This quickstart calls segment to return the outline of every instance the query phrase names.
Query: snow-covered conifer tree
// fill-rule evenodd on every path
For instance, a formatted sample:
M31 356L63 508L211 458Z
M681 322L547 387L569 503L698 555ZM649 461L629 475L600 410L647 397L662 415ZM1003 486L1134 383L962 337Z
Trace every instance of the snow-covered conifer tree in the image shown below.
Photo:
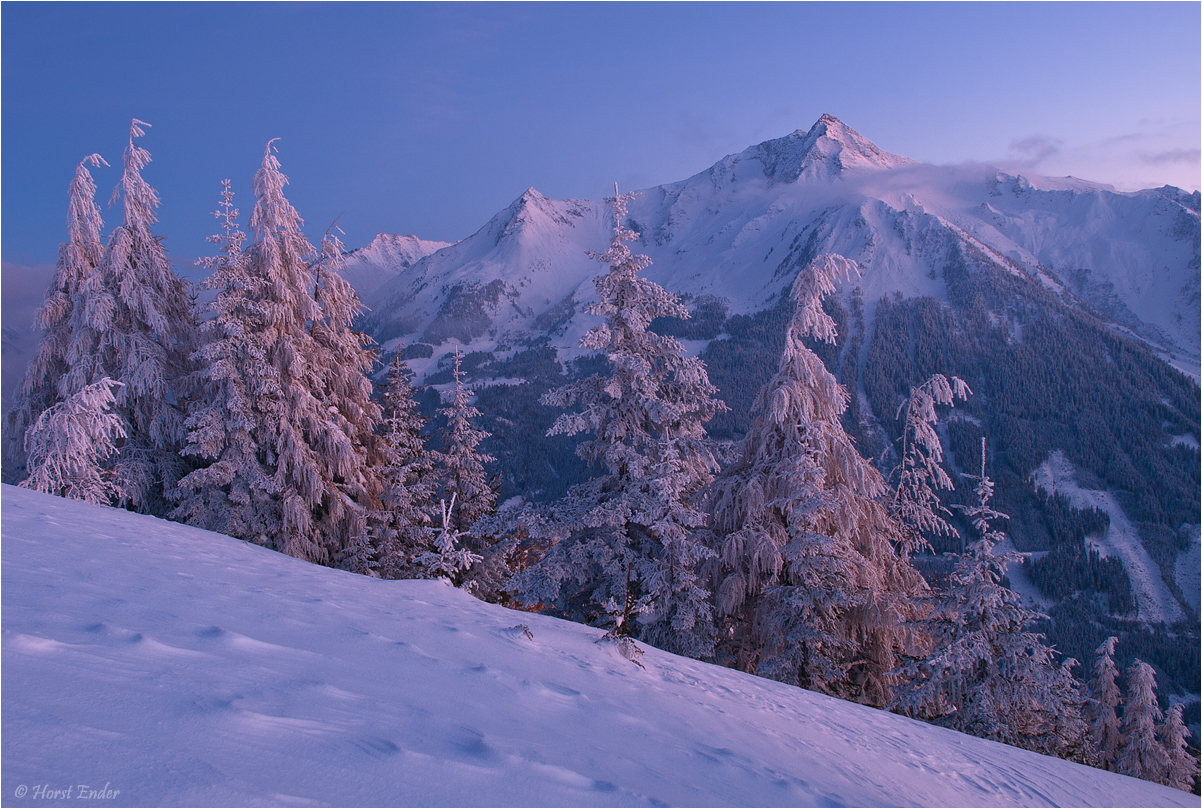
M821 307L822 298L834 291L836 278L858 270L841 256L823 255L802 270L792 288L795 309L778 372L761 391L754 406L755 419L740 447L740 458L714 482L711 492L714 540L720 559L714 570L724 640L721 651L740 668L827 693L879 705L889 699L889 673L895 666L895 654L907 647L905 621L916 616L911 601L926 589L919 574L894 551L902 529L885 507L886 481L857 451L839 421L849 395L803 341L809 336L832 343L836 336L834 322Z
M209 237L209 242L219 246L218 256L202 259L200 263L212 272L201 286L218 293L206 308L213 316L200 323L201 345L194 356L198 368L191 379L185 454L203 465L181 480L175 493L177 505L171 517L203 528L264 544L280 524L279 506L274 494L273 449L261 445L263 416L280 397L280 383L275 367L267 360L272 340L265 314L265 301L271 293L264 278L251 272L247 254L242 251L246 236L238 226L229 179L224 181L220 207L213 214L221 222L223 233Z
M457 351L454 359L453 376L454 383L444 406L437 413L446 419L447 425L441 432L444 448L438 459L441 465L442 497L457 500L458 508L452 515L453 527L466 535L476 521L494 510L496 502L496 493L490 484L484 465L496 462L495 458L480 451L479 444L491 434L473 427L473 421L480 417L480 411L471 404L472 391L464 386L461 368L461 354Z
M1157 731L1164 748L1168 761L1164 777L1161 782L1174 788L1190 792L1199 776L1199 762L1189 753L1186 739L1188 732L1183 721L1181 704L1175 704L1170 707Z
M1123 742L1117 757L1117 768L1120 773L1145 780L1166 783L1170 764L1169 755L1156 736L1156 728L1163 716L1155 695L1156 685L1154 668L1137 658L1127 672L1127 690L1123 720Z
M1119 720L1117 711L1122 699L1117 681L1118 672L1113 660L1114 648L1118 638L1111 636L1096 649L1097 658L1094 667L1094 674L1088 683L1089 698L1085 708L1085 717L1089 727L1089 744L1093 762L1100 768L1115 771L1117 756L1122 743Z
M651 260L632 253L626 244L637 237L625 224L629 195L616 194L611 204L616 224L608 251L589 254L610 268L595 280L600 299L587 310L607 320L587 333L580 344L607 356L611 373L576 381L543 396L545 405L580 408L560 415L548 434L593 434L576 449L581 458L602 465L605 474L575 488L550 511L549 519L531 522L530 533L558 541L538 565L516 575L513 585L527 603L541 602L574 619L590 622L605 621L604 604L627 601L627 580L638 596L634 634L648 643L689 656L702 657L712 653L713 633L709 594L696 573L699 562L711 553L694 535L705 519L692 500L717 467L703 424L724 408L700 358L687 357L679 340L646 329L655 317L688 317L677 297L639 275Z
M957 533L944 517L952 514L940 503L937 492L955 488L941 465L942 447L935 427L938 421L937 406L952 406L956 400L965 400L971 391L960 378L935 374L922 385L911 388L910 395L899 408L898 417L905 414L902 438L901 459L891 478L892 490L890 510L903 526L903 540L898 549L907 557L929 546L925 537L927 533L954 537Z
M159 238L151 232L160 198L139 173L150 163L150 154L134 140L144 135L144 123L135 119L131 126L122 179L113 192L113 200L123 199L124 221L111 233L99 266L84 278L72 315L72 339L67 351L63 390L76 391L106 376L121 384L115 393L117 411L129 433L113 465L124 501L143 511L166 512L165 496L172 490L183 471L179 451L185 435L177 388L180 377L186 373L194 341L195 323L187 284L175 273Z
M1061 757L1079 756L1085 730L1081 715L1082 698L1070 669L1078 662L1070 658L1057 665L1054 650L1043 642L1043 636L1026 630L1026 623L1040 615L1022 606L1019 596L999 582L1007 566L1019 557L1013 553L994 554L994 547L1006 536L990 523L1007 517L989 506L994 484L985 474L984 446L982 442L982 473L976 479L978 504L964 509L980 537L957 562L949 592L945 593L934 617L923 623L935 640L934 652L928 660L912 663L906 670L910 681L892 706L897 711L978 736Z
M422 431L426 424L418 409L412 384L412 373L398 351L390 365L386 390L383 395L383 407L381 459L378 472L382 482L381 507L372 513L368 523L376 549L380 574L386 578L401 578L416 572L412 562L429 544L427 528L433 523L429 511L435 496L434 470L436 457L427 447Z
M366 525L366 530L360 530L348 539L348 544L335 554L336 565L341 569L353 573L378 578L379 563L376 557L377 553L370 534L370 525Z
M322 450L324 459L330 468L329 487L331 499L338 502L326 508L327 531L340 538L332 549L335 554L343 548L362 547L367 543L367 514L376 508L382 486L378 473L381 439L375 433L381 417L381 409L372 399L372 384L369 378L375 359L371 338L351 326L363 307L351 285L342 275L344 246L331 231L322 238L318 257L314 263L315 297L323 316L311 325L311 335L319 348L325 376L323 387L317 390L334 429L327 432Z
M243 477L240 481L229 468L191 476L185 488L218 502L198 513L221 516L223 509L240 509L254 517L254 524L229 522L231 530L293 556L328 565L349 557L343 552L363 545L367 511L377 507L378 485L371 466L378 407L370 401L370 384L364 374L371 361L361 337L348 329L359 303L337 273L338 245L327 239L319 256L301 232L301 218L282 193L287 179L280 169L273 142L269 142L253 184L256 198L251 217L252 241L235 259L227 251L228 293L216 305L225 325L215 326L212 333L230 342L213 350L218 369L208 373L212 400L196 412L203 413L210 403L246 398L246 436L230 436L226 425L217 425L211 415L195 419L191 450L219 464L228 449ZM243 441L245 445L231 450L226 442Z
M110 411L116 403L112 389L120 385L107 377L83 388L63 401L43 411L25 434L25 449L30 475L18 485L43 492L100 504L108 504L122 494L112 472L103 467L104 460L116 452L115 440L125 437L126 433L119 416Z
M261 167L254 177L255 204L251 216L252 240L246 254L250 273L263 281L269 294L262 300L265 331L272 337L266 353L280 388L273 399L263 400L258 445L273 465L273 493L280 505L280 525L267 536L273 547L292 556L327 565L365 529L365 509L376 504L357 500L374 497L368 450L364 445L378 418L378 407L368 400L370 388L364 374L370 360L359 338L346 332L359 305L336 272L336 247L327 239L316 262L309 261L316 253L301 231L301 217L282 194L288 179L280 170L273 141L267 145Z
M454 528L455 522L453 514L456 503L456 497L453 493L449 504L445 499L440 500L441 514L441 528L432 528L426 529L434 535L433 546L434 550L421 555L416 560L428 577L444 577L450 579L453 583L460 584L462 575L482 557L456 545L465 533Z
M96 187L88 168L107 164L97 153L86 157L78 164L68 192L67 241L59 246L54 280L36 314L33 327L45 331L17 390L14 408L8 415L6 454L10 471L19 478L24 474L24 433L41 413L80 390L68 388L68 354L72 341L73 310L83 283L95 270L104 255L101 239L102 217L94 198Z

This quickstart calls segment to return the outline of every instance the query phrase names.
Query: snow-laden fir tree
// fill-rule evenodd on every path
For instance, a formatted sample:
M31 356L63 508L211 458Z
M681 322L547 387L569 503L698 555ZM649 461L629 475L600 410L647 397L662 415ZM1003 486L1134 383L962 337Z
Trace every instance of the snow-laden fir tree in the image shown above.
M1192 791L1193 787L1199 776L1199 761L1189 753L1186 739L1188 731L1183 722L1181 704L1173 704L1166 713L1164 720L1157 730L1168 760L1165 775L1161 782L1168 786L1188 792Z
M449 503L444 499L440 500L440 518L441 528L427 528L429 532L434 535L433 550L423 554L417 558L417 564L423 569L426 576L433 578L446 578L456 584L461 583L463 574L482 558L478 555L458 545L465 532L455 529L454 511L457 497L453 494Z
M1089 745L1092 762L1098 767L1116 772L1116 760L1122 741L1118 709L1122 701L1118 681L1118 672L1113 660L1114 648L1118 638L1111 636L1096 649L1097 656L1094 666L1094 672L1088 684L1088 700L1084 708L1085 716L1089 729Z
M711 497L713 539L719 558L713 568L722 634L720 653L742 669L829 694L882 706L888 698L896 654L910 647L905 622L916 617L914 601L926 588L920 576L895 550L903 529L885 506L886 484L879 472L858 453L839 420L848 403L848 393L803 341L809 337L833 343L836 325L822 307L822 298L834 291L836 278L858 271L853 263L837 255L822 255L801 270L791 290L795 305L778 371L756 398L753 424L740 445L740 458L713 483Z
M101 213L94 199L96 187L88 168L107 164L97 153L86 157L77 165L68 193L67 241L60 245L57 256L54 279L36 313L33 328L45 332L16 391L14 408L7 416L6 470L17 479L25 477L24 434L41 413L81 390L69 388L67 356L72 342L73 311L83 283L95 270L103 256Z
M227 252L228 296L218 298L218 318L227 306L225 323L212 332L230 343L216 350L215 360L226 367L209 378L212 400L199 404L198 414L237 396L245 397L245 410L231 414L231 423L216 424L212 417L196 418L190 449L218 464L228 450L238 469L190 476L185 487L201 500L214 500L214 507L205 506L197 519L225 519L222 508L240 509L254 521L229 519L230 530L246 530L242 536L293 556L332 565L344 550L362 544L367 511L378 506L370 440L380 411L369 399L370 385L364 374L371 358L360 338L348 329L358 303L337 274L337 247L327 240L319 256L301 231L301 217L282 194L288 178L281 172L273 141L268 143L253 185L256 198L250 219L251 241L235 261ZM247 427L244 446L231 450L227 443L243 418ZM249 489L254 504L243 502Z
M184 471L179 453L185 434L177 384L188 371L188 361L194 345L196 325L187 284L174 271L161 242L151 231L160 197L141 176L151 157L134 139L144 135L144 123L135 119L131 126L122 179L113 192L113 200L122 199L124 220L110 235L100 265L84 278L72 313L71 342L66 355L67 371L60 389L73 392L106 376L122 384L115 390L115 410L129 432L112 465L124 501L143 512L166 513L167 497Z
M1117 757L1117 768L1120 773L1145 780L1163 783L1167 781L1169 766L1169 755L1156 736L1156 729L1163 715L1156 698L1156 685L1154 668L1137 658L1128 670L1126 679L1127 689L1123 719L1123 741Z
M473 426L482 413L470 403L474 392L464 386L460 352L456 350L453 369L453 387L445 397L445 406L437 411L446 421L446 426L440 432L444 448L438 458L442 480L440 496L444 499L456 499L457 505L451 516L454 528L464 534L469 534L472 526L477 520L493 511L496 503L496 493L489 481L484 465L496 462L496 458L481 451L478 445L491 434Z
M938 491L951 491L954 487L950 478L941 466L943 450L935 428L938 422L937 406L953 406L956 400L965 400L971 391L960 378L935 374L921 385L911 388L910 394L898 409L899 419L904 412L901 459L890 480L892 491L890 503L891 513L902 523L904 538L898 549L907 557L930 547L925 535L954 536L958 533L945 518L952 514L939 500Z
M1061 757L1081 757L1085 725L1081 717L1082 698L1070 670L1078 662L1070 658L1057 665L1054 650L1043 642L1043 636L1025 629L1029 621L1042 616L1024 607L1019 596L1000 582L1007 566L1018 559L1017 553L994 553L995 546L1006 537L991 524L1007 517L990 506L994 485L985 473L985 447L983 439L981 475L968 477L976 480L977 505L963 509L980 537L958 561L947 593L943 593L934 615L923 623L934 639L934 651L928 660L915 662L906 667L907 684L891 709L973 735Z
M593 434L576 451L587 463L600 465L604 474L571 490L543 520L530 523L531 535L553 538L557 543L536 566L518 574L511 584L528 604L539 602L568 617L586 622L606 621L604 604L626 602L629 581L637 603L634 636L660 648L694 657L710 655L714 643L708 591L698 577L697 566L710 552L694 535L705 519L693 500L717 467L703 424L724 408L700 358L687 357L679 340L646 329L655 317L688 317L688 313L677 297L639 275L651 261L626 246L637 237L625 224L629 195L616 194L610 202L616 223L608 251L589 254L610 268L595 280L599 300L587 310L606 319L587 333L580 345L600 352L609 360L610 372L579 380L543 395L545 405L579 409L560 415L548 434Z
M120 385L109 378L103 378L42 412L23 437L30 475L18 485L46 493L105 505L122 496L113 472L103 467L104 462L117 451L115 441L126 436L120 417L110 411L116 405L112 389Z
M219 247L218 255L200 260L210 273L201 286L217 295L205 308L212 315L199 324L201 344L194 356L197 368L191 379L187 421L187 443L182 453L203 465L180 480L175 493L177 505L171 518L224 534L265 544L280 524L279 504L274 494L272 449L260 446L263 413L280 398L280 385L274 366L267 360L271 340L263 302L270 293L265 278L251 273L247 255L242 251L246 237L239 227L229 180L223 181L220 208L213 213L221 223L223 233L209 237L209 242Z
M301 232L302 219L282 193L288 179L280 170L273 141L267 145L261 167L254 177L255 204L251 216L252 239L247 252L250 273L264 281L269 294L262 300L266 331L271 336L267 357L281 388L275 400L264 401L258 442L273 467L273 492L280 505L280 525L266 537L274 548L295 557L327 565L364 530L365 509L375 504L354 499L374 496L370 460L362 438L371 435L379 409L367 399L371 387L363 374L371 360L357 337L346 334L359 304L337 275L334 248L327 239L316 262L314 249Z
M319 394L333 428L325 430L321 451L329 468L328 497L324 518L327 534L338 543L330 547L337 562L339 552L346 548L344 559L348 564L368 543L367 514L377 506L382 485L378 475L381 439L375 433L381 417L381 408L372 399L373 387L368 375L373 369L375 358L371 338L353 328L353 320L364 309L351 285L342 275L344 246L332 232L326 232L314 264L315 298L323 316L311 325L310 332L319 349L324 368L324 379Z
M385 578L403 578L417 573L413 560L429 547L428 527L432 525L430 510L436 495L435 469L436 455L428 449L426 439L422 433L426 424L419 411L412 384L413 374L398 350L389 368L386 390L383 395L383 414L378 472L381 479L380 507L370 514L369 525L379 565L378 572Z

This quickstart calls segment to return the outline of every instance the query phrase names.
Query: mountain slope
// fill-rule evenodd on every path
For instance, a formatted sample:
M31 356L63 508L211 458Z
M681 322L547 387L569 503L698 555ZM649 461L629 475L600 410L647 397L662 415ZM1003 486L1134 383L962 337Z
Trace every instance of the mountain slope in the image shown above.
M412 235L406 236L380 233L376 236L369 245L352 251L345 258L344 274L361 296L366 296L420 259L450 245L446 242L424 240Z
M1156 806L1197 805L1193 795L967 736L647 648L640 668L597 640L598 630L485 604L439 582L374 580L307 564L230 538L163 521L3 486L3 781L7 805L75 805L79 798L48 800L18 787L117 789L119 805L693 805Z

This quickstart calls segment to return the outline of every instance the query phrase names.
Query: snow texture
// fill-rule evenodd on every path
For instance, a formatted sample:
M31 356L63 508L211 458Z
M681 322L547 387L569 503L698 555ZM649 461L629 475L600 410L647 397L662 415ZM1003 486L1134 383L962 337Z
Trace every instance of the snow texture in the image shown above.
M33 797L37 785L63 790L78 784L121 791L109 805L407 805L644 806L649 805L1198 806L1195 795L1012 748L645 647L637 667L591 628L483 603L437 581L386 581L315 566L238 540L145 516L3 486L3 780L6 806L92 805L97 802Z
M1151 622L1173 622L1183 619L1182 609L1165 584L1158 565L1154 562L1141 543L1137 531L1111 492L1083 488L1077 480L1075 467L1060 450L1054 450L1034 473L1035 486L1050 494L1058 493L1067 497L1072 507L1078 509L1095 508L1106 512L1110 519L1109 527L1102 536L1088 538L1103 557L1118 557L1130 579L1140 619Z

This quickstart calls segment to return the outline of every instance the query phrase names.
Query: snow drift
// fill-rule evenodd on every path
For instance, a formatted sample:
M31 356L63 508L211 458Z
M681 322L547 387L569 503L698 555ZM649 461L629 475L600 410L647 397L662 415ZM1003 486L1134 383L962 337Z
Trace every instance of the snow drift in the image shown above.
M78 805L79 784L111 796L82 802L137 805L948 805L1197 806L1193 795L979 739L648 648L640 666L622 657L595 629L485 604L439 582L374 580L308 564L243 542L181 525L3 486L3 794L7 805ZM71 788L71 798L46 799L49 792Z

